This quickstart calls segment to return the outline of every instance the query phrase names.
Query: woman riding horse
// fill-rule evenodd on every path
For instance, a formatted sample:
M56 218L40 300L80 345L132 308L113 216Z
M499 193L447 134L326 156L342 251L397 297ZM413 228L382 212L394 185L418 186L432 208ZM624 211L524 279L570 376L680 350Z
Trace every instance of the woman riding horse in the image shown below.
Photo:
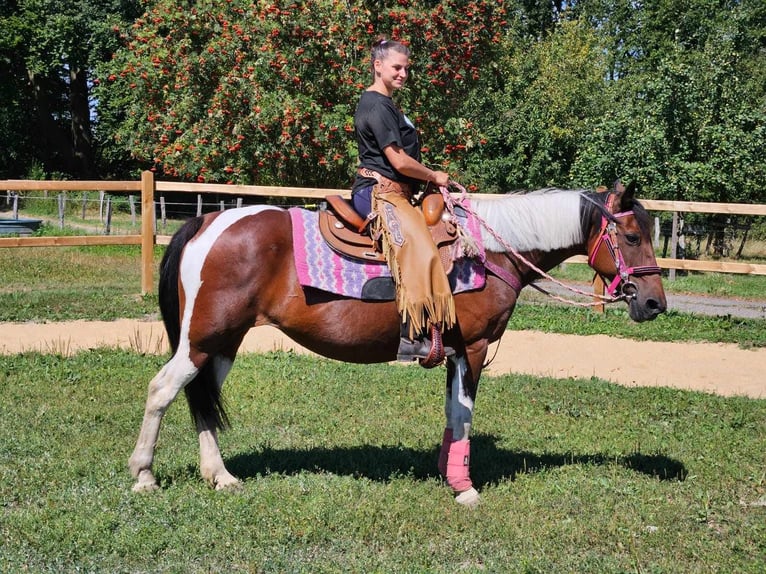
M443 362L446 353L453 352L442 347L441 332L452 327L456 319L454 302L449 284L434 243L423 219L410 202L420 182L429 182L439 186L448 186L450 177L445 172L431 170L420 162L420 145L417 130L392 100L393 91L402 87L408 76L410 50L400 42L381 38L372 47L373 82L361 96L354 118L360 164L352 195L355 209L365 217L371 212L376 214L373 225L381 235L384 250L397 289L397 304L402 320L400 341L396 359L407 362L419 359L422 366L433 367Z

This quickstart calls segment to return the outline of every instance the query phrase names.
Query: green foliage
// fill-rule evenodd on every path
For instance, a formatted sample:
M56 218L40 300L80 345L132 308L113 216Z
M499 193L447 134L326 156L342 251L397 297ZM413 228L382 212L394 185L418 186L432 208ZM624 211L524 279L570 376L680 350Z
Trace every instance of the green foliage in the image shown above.
M482 379L472 440L472 475L485 500L475 512L459 508L436 473L437 450L443 424L443 369L427 370L388 365L354 366L283 353L240 356L224 388L235 426L220 436L224 461L245 482L240 493L215 492L201 481L198 470L198 442L181 397L165 414L154 467L162 489L146 496L133 493L126 463L140 425L147 382L162 366L163 358L107 349L96 349L69 357L31 353L0 357L4 399L0 404L0 498L2 505L0 568L3 572L544 572L763 572L766 534L762 447L766 438L766 402L666 389L624 388L597 380L558 380L516 376Z
M763 203L766 159L764 142L766 119L766 9L760 0L732 2L673 0L580 0L576 2L384 0L287 2L282 0L98 1L25 0L0 6L0 71L8 80L0 83L0 142L0 176L22 177L40 163L41 173L70 176L91 167L102 177L126 176L148 167L163 177L196 181L347 187L356 165L351 119L360 92L370 81L368 48L380 32L411 43L414 73L396 99L421 127L425 161L448 171L472 190L501 192L554 185L592 188L619 178L641 183L644 198Z
M42 163L46 171L84 177L93 175L96 148L91 131L91 111L89 96L90 72L101 59L110 57L114 45L104 32L110 25L134 18L138 0L21 0L0 5L0 67L3 79L0 90L0 139L5 145L0 146L0 176L23 177L35 162Z
M572 170L573 182L585 182L614 179L635 180L646 190L645 197L669 199L726 202L764 202L766 197L759 182L765 179L766 151L761 143L766 135L766 88L762 72L757 72L755 83L751 71L763 65L765 56L755 30L764 26L756 23L758 9L750 1L721 7L715 2L695 3L669 1L650 3L640 8L619 12L624 24L614 20L604 32L615 47L611 56L613 81L606 86L610 100L605 114L597 118L581 147ZM591 15L597 19L605 8L598 8ZM587 2L585 12L593 7Z

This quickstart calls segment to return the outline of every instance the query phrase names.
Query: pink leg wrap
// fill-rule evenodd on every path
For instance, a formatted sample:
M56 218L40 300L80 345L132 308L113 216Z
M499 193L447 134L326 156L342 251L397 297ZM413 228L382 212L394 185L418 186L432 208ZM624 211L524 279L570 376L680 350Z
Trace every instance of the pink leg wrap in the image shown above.
M447 464L450 446L453 441L453 430L449 428L445 428L444 430L438 462L438 470L441 475L446 478L447 474Z
M470 439L466 439L451 442L448 455L446 477L448 485L457 493L463 492L472 488L472 482L470 478L469 464L470 454Z

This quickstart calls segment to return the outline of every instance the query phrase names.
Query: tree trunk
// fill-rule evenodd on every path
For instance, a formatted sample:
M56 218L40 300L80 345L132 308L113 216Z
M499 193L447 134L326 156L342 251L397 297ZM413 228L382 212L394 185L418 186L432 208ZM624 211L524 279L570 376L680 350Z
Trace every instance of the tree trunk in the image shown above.
M82 71L70 72L68 98L68 111L65 104L59 104L57 95L66 95L66 89L56 85L57 80L28 71L28 75L34 94L38 127L36 136L40 142L39 148L45 152L43 160L46 171L61 171L76 178L87 178L93 176L93 151L88 100L87 75ZM66 130L67 110L71 128Z
M83 70L70 70L70 97L72 156L73 163L72 168L72 174L76 177L88 179L93 176L93 142L90 118L90 108L88 98L87 73Z

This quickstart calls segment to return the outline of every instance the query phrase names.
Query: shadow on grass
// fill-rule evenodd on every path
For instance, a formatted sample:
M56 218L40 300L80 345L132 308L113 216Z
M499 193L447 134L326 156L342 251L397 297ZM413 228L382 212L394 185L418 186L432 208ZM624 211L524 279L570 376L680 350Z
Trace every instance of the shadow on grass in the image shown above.
M243 479L270 473L295 474L304 471L363 477L378 481L385 481L397 476L409 476L423 480L438 476L437 468L438 448L425 450L398 446L377 446L361 445L350 447L314 448L303 450L266 448L260 452L233 456L227 462L227 468L236 476ZM471 473L474 484L478 488L514 478L519 474L529 474L548 469L574 465L604 465L615 464L661 480L685 480L687 471L683 463L665 456L636 453L620 456L602 454L550 453L535 453L497 448L497 437L479 433L471 438Z

